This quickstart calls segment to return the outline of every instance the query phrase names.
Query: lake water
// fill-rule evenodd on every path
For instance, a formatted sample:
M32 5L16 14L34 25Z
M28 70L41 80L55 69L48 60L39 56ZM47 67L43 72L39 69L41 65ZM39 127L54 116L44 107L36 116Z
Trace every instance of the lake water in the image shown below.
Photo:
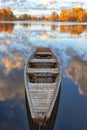
M24 83L24 66L29 56L36 46L37 47L49 47L54 51L61 61L62 65L62 78L61 85L60 100L59 102L57 115L54 127L54 130L87 130L87 23L72 23L59 23L53 22L55 23L45 22L27 22L3 23L4 22L0 23L0 130L29 130L27 114L28 114L26 110L25 94Z

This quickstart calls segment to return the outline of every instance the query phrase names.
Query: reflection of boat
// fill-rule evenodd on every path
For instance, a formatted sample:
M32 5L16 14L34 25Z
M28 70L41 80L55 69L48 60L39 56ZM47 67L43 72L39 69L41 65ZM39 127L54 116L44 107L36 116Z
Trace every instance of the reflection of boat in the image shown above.
M33 54L30 57L27 63L26 64L24 72L25 84L27 98L31 115L32 120L37 124L39 125L39 127L44 125L49 119L52 113L54 105L58 95L61 79L61 65L59 60L54 54L51 50L50 48L37 48Z

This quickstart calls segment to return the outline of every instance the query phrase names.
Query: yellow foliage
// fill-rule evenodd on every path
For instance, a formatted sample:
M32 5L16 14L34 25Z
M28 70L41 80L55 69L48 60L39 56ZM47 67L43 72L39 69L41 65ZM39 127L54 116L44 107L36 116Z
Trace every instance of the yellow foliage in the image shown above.
M0 20L9 20L13 18L11 17L14 17L13 13L10 8L5 8L7 9L0 9Z
M76 7L78 8L73 8L70 10L62 10L60 14L59 19L62 21L87 21L87 12L82 8Z
M68 21L70 15L70 11L68 10L62 10L59 17L59 20L64 21Z

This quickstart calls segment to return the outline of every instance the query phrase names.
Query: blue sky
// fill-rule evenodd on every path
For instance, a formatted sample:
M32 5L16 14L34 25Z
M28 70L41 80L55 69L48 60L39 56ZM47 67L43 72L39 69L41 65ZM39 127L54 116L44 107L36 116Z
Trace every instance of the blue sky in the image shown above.
M3 8L10 7L13 11L15 15L19 15L19 14L28 12L29 13L39 15L39 14L43 15L46 14L44 15L49 15L51 12L55 10L55 11L60 12L60 10L65 9L69 9L73 7L82 7L86 9L87 11L87 0L0 0L0 8Z

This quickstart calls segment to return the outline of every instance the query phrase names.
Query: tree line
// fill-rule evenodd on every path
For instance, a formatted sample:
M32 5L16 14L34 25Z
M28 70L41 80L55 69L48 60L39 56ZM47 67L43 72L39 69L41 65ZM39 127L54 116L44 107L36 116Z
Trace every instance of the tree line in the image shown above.
M50 16L38 16L40 17L36 16L33 16L29 14L26 13L21 15L18 17L16 17L10 8L2 9L0 9L0 20L30 20L45 21L72 21L79 22L77 21L81 22L84 21L82 22L87 22L87 14L86 10L80 7L76 7L78 8L73 8L70 10L63 10L59 13L61 14L57 14L55 11L53 12L52 13Z

